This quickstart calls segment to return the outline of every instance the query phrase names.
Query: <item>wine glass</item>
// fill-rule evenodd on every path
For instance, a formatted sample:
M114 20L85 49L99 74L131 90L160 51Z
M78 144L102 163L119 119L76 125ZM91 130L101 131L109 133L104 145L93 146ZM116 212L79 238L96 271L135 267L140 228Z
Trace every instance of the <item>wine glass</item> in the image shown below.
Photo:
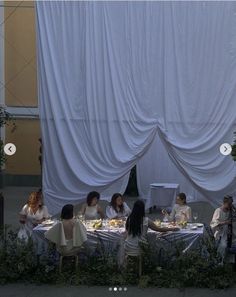
M79 212L77 218L83 223L85 219L85 217L83 213L81 212Z
M168 221L168 213L166 209L163 209L162 212L163 216L164 214L163 221L165 223L169 222Z
M198 217L198 213L197 212L193 212L193 218L195 222L197 221Z

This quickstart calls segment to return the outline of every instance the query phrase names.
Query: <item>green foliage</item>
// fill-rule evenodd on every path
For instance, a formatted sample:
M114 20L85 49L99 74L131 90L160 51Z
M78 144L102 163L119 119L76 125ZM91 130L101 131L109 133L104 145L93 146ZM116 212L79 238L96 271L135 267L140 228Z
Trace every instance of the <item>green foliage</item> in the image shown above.
M234 132L234 144L233 142L231 154L234 161L236 161L236 132Z
M4 126L5 125L9 125L10 123L11 122L13 126L12 127L11 131L14 132L16 128L16 125L14 121L12 121L12 117L10 113L8 113L4 107L0 106L0 128ZM1 138L0 141L0 169L5 164L6 160L6 158L4 152L4 144Z
M183 243L171 246L171 250L165 249L161 249L157 252L147 244L142 246L143 272L142 276L138 278L138 260L134 257L129 257L126 267L120 268L117 264L117 251L112 250L112 248L105 249L103 245L99 244L95 253L91 255L85 251L81 253L78 271L75 271L75 267L74 258L67 258L63 263L63 269L61 275L58 270L58 262L59 258L54 246L50 245L46 254L39 259L35 253L32 241L27 243L17 240L17 233L6 228L0 232L0 284L15 282L28 282L41 284L46 283L53 284L76 285L120 286L137 285L144 288L149 287L183 288L188 287L211 288L225 288L236 285L236 277L235 273L230 265L220 265L221 262L217 255L214 243L211 239L202 241L199 247L183 254Z
M0 138L0 167L1 169L4 164L5 164L6 160L5 154L4 151L4 144L2 140Z
M234 161L236 161L236 144L235 142L232 146L232 150L231 154L233 158Z
M36 259L33 250L33 244L31 240L27 243L17 240L17 234L12 231L8 231L6 227L4 230L1 230L0 239L0 283L14 282L23 279L27 278L27 276L33 274L36 264Z

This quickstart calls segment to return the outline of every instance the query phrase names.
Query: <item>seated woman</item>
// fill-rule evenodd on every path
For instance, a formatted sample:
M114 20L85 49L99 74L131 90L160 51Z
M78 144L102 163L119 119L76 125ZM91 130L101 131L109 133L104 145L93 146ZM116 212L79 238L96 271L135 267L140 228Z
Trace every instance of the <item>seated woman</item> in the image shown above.
M27 202L24 206L19 214L20 216L20 223L25 225L26 230L31 234L34 227L41 223L50 217L47 207L43 204L42 193L40 189L38 192L33 192L31 193Z
M81 210L81 214L84 215L86 220L92 220L101 218L102 219L104 218L104 214L101 207L99 206L98 202L100 198L100 194L98 192L94 191L92 192L90 192L87 196L87 203L83 205Z
M143 201L139 200L134 203L134 205L132 211L126 222L126 238L124 246L126 254L132 256L137 256L141 253L140 244L142 242L146 242L147 233L148 229L149 228L155 231L162 232L176 231L180 229L178 228L169 228L157 227L152 220L145 216L145 207Z
M78 220L74 216L74 208L72 204L67 204L62 208L61 215L61 222L58 223L45 233L45 237L52 242L56 244L58 251L63 255L69 255L76 254L80 248L87 239L87 235L85 226Z
M112 219L123 218L127 216L131 213L131 211L127 204L124 201L123 196L119 193L115 193L112 197L110 204L106 209L106 214L109 219Z
M192 220L192 213L191 208L187 205L186 201L186 197L185 193L181 193L177 196L176 201L176 203L172 210L170 214L169 214L164 210L163 209L163 214L166 215L169 221L178 222L184 221L191 222Z
M229 232L229 228L232 222L233 226L234 227L235 223L232 216L232 218L231 219L232 208L234 208L233 205L233 200L231 196L226 196L223 198L223 202L222 206L216 209L213 215L212 221L211 221L210 225L214 234L214 236L219 245L218 246L218 252L222 258L223 259L225 258L226 254L226 249L228 244L229 236L228 238ZM235 243L236 237L236 235L233 231L231 241ZM234 231L235 227L233 230Z

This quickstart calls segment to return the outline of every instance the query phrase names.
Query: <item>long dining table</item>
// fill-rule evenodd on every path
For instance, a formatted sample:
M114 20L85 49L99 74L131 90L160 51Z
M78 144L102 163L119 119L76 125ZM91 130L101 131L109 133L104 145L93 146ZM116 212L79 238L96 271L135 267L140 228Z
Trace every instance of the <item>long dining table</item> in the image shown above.
M178 246L182 249L183 253L191 249L195 249L200 245L201 241L206 235L206 231L203 224L187 224L186 228L181 228L177 231L172 231L163 233L154 231L149 229L147 235L147 240L152 250L157 256L160 251L169 251L174 250ZM88 221L84 222L87 230L87 239L86 248L91 254L97 250L103 251L105 253L116 254L119 263L121 263L124 256L124 249L123 249L125 238L125 229L124 225L115 226L111 226L106 219L99 228L94 227L94 221ZM43 224L37 225L33 230L32 236L34 241L37 254L40 255L47 253L48 246L48 242L44 235L46 231L50 229L53 225L57 223L56 221L49 225ZM166 226L164 227L172 226L168 223L161 223L160 226Z

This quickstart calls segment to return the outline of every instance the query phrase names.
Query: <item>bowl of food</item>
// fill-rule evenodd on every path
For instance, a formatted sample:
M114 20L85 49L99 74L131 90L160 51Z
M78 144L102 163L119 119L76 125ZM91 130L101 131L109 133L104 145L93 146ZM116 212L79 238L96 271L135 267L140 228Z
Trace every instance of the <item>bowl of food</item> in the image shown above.
M154 222L157 227L160 227L161 225L161 221L159 220L155 220Z
M112 227L117 228L124 227L124 221L120 219L113 219L109 221L109 226Z

